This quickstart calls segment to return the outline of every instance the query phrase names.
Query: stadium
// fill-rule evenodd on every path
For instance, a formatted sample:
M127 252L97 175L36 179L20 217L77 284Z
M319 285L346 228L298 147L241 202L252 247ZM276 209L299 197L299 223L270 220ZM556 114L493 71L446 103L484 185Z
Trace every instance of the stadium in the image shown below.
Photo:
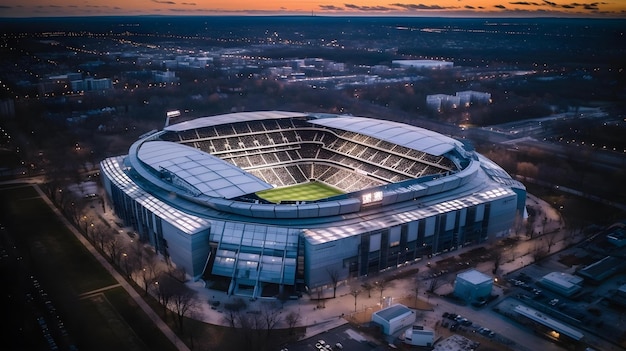
M418 127L389 121L353 116L278 111L234 113L200 118L166 126L163 130L142 136L131 146L127 155L108 158L100 162L104 187L117 216L136 230L140 237L193 278L221 284L231 294L260 297L327 287L350 278L364 276L447 251L508 235L517 213L524 211L526 189L494 163L461 141Z

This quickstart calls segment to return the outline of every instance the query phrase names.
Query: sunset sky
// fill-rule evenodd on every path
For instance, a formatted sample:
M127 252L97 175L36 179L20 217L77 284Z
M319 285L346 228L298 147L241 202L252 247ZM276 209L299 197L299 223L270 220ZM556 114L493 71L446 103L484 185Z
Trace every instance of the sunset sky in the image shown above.
M626 0L587 1L579 2L575 0L419 0L415 1L395 0L348 0L341 2L330 0L107 0L1 0L0 5L0 17L86 16L120 15L283 15L309 14L336 16L342 15L347 16L355 15L376 16L442 16L475 17L481 16L498 17L544 17L548 16L565 17L611 17L626 18Z

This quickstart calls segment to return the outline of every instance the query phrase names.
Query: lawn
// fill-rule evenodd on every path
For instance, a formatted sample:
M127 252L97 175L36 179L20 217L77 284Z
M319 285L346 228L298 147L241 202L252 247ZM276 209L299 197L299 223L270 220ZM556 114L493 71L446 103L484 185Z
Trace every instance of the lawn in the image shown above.
M337 189L319 182L311 182L290 186L266 190L256 193L261 198L274 203L300 201L313 201L329 197L343 194L343 192Z
M165 337L122 288L118 287L108 290L103 294L81 299L78 295L92 290L114 286L117 282L96 260L68 229L30 186L0 187L0 221L23 255L22 264L11 271L17 282L29 281L26 277L32 274L36 276L65 323L71 338L80 350L172 350L176 349ZM17 336L8 341L8 344L28 345L41 349L44 338L40 330L31 328L29 334L21 335L28 340L20 340ZM37 322L34 314L41 313L24 307L21 322L26 326ZM13 291L23 298L30 287L26 284L19 284ZM6 277L5 281L14 278Z

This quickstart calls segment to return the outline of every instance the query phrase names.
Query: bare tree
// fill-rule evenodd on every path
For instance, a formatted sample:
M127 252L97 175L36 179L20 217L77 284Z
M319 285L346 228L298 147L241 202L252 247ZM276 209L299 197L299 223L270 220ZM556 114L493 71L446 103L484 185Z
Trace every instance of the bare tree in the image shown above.
M373 287L375 286L368 282L364 282L361 286L363 289L363 290L367 291L368 295L368 298L371 298L371 291L375 288Z
M558 232L553 232L546 235L545 234L547 248L547 252L550 253L552 247L556 244L557 240L557 236Z
M359 295L361 291L357 288L355 287L351 287L349 294L354 297L354 307L355 313L357 310L357 298Z
M264 304L260 310L260 315L263 321L264 326L266 331L266 338L270 338L271 333L276 326L281 320L280 311L274 303L268 303Z
M330 267L327 271L331 280L333 288L333 298L336 298L336 293L337 287L339 280L339 273L337 269L330 269Z
M317 306L320 308L325 308L325 300L323 297L323 289L322 287L318 287L316 290L317 296Z
M142 278L144 289L146 295L150 286L154 281L159 274L160 273L157 267L157 263L153 256L144 256L143 263L143 267L139 273L141 278Z
M420 283L417 279L414 286L412 289L412 290L415 294L415 300L414 305L415 303L415 308L417 308L417 304L419 293L420 288L419 285Z
M430 280L430 284L427 292L434 293L436 289L445 284L445 281L439 278L442 278L440 277L435 277Z
M290 334L293 335L295 330L295 327L299 322L301 318L299 311L298 312L292 311L285 316L285 320L289 328Z
M498 249L494 249L494 250L491 255L494 262L494 267L492 271L493 274L496 274L497 270L498 270L503 258L502 252ZM514 253L514 250L511 251Z
M171 299L171 304L172 310L176 313L178 322L179 329L182 334L183 331L183 325L184 317L188 316L197 306L196 293L194 290L190 289L184 284L180 283L177 289L174 290L174 294Z
M526 222L526 234L531 240L534 236L534 229L533 218L531 217L529 217Z
M102 228L104 244L103 246L103 250L109 257L112 263L121 268L125 268L121 266L122 251L122 246L123 244L121 240L120 241L116 232L112 231L108 228Z
M383 291L390 285L389 282L383 279L379 281L377 281L375 282L375 286L378 291L379 289L380 295L381 300L383 296Z
M101 252L105 252L105 248L107 244L111 239L111 234L106 229L103 225L97 222L91 227L91 233L92 239Z
M154 286L155 292L163 308L163 313L164 317L166 316L167 308L174 297L175 296L180 283L167 274L161 273L155 281Z
M542 259L547 255L547 253L545 249L539 245L537 245L531 253L531 257L533 258L534 262L538 262Z

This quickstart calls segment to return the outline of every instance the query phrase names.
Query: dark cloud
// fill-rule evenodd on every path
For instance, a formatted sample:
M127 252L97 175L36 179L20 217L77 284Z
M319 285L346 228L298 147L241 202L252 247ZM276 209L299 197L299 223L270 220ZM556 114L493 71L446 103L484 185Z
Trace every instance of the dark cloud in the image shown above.
M197 4L193 2L182 2L181 5L196 6Z
M507 9L506 8L505 6L500 4L501 5L494 5L495 8L503 9Z
M177 3L176 2L167 0L150 0L153 2L161 4L169 4L173 5Z
M333 11L342 11L345 10L341 7L340 7L333 5L319 5L319 6L322 10Z
M381 6L361 6L353 4L344 4L345 7L353 10L364 11L391 11L394 9L389 7Z
M509 4L517 5L534 6L542 6L541 4L534 2L521 1L517 1L515 2L509 2Z
M475 9L475 7L469 5L465 5L464 8L467 9Z
M394 4L390 4L390 6L400 7L401 8L409 10L440 10L457 8L459 7L445 7L437 5L412 4L411 4L392 3Z
M544 3L548 5L553 7L557 7L558 5L556 3L546 0L544 0Z
M0 9L11 9L14 7L4 5L0 5Z

